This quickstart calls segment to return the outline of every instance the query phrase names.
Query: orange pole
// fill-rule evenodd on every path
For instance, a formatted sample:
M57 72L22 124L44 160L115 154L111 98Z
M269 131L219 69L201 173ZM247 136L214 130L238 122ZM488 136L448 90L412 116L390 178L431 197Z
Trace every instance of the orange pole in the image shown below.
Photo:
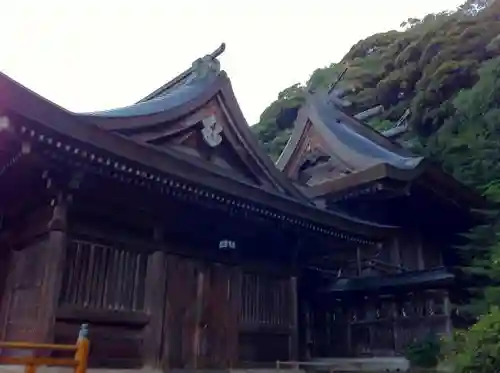
M25 373L36 373L36 366L34 364L30 363L31 364L27 364L25 369Z
M77 362L73 357L72 359L43 357L34 357L30 356L22 357L13 357L5 356L0 358L0 364L11 365L28 365L33 364L37 366L47 366L54 365L52 366L71 367L76 367Z
M77 346L73 345L47 344L38 343L16 342L4 342L0 341L0 348L11 349L27 349L32 350L30 349L46 350L69 351L75 351Z
M82 324L77 342L77 347L75 355L75 359L77 363L77 365L75 369L75 373L86 373L88 363L89 349L90 345L88 337L88 324ZM28 373L36 373L34 372L25 372Z

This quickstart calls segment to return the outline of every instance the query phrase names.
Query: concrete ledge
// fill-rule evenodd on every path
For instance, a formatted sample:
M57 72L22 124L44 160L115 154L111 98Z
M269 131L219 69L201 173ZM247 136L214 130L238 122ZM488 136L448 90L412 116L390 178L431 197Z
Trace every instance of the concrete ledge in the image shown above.
M129 369L131 370L123 369L87 369L87 373L164 373L158 369L145 368L140 369ZM36 373L74 373L74 368L54 367L38 367ZM24 373L24 366L0 365L0 373Z
M410 368L410 363L405 357L374 357L372 358L321 358L313 359L313 361L322 364L319 366L315 366L313 370L320 371L324 371L332 368L337 371L346 372L407 372Z
M249 369L231 369L227 372L232 373L276 373L280 372L285 373L306 373L306 369L293 369L285 367L284 367L280 369L273 368L269 368Z

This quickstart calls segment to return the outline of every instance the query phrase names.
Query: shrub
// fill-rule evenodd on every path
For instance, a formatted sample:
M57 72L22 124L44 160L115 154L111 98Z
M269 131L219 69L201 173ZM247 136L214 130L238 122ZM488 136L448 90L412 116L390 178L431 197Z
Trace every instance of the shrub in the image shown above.
M409 344L406 349L406 358L410 361L411 366L415 367L426 368L431 368L436 367L439 361L441 350L441 344L439 339L434 335L430 335L425 338L426 339L415 341Z
M445 358L453 367L455 373L494 373L500 371L500 309L494 306L489 313L481 317L478 322L467 330L455 332L453 336L444 346L444 352Z

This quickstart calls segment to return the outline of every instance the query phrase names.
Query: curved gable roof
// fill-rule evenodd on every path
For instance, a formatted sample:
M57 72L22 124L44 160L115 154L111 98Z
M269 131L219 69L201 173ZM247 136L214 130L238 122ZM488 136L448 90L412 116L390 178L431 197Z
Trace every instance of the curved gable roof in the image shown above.
M392 179L404 181L410 181L418 179L435 189L438 184L443 189L447 199L452 200L454 204L460 203L477 208L483 208L486 204L485 199L471 189L462 184L433 163L423 157L417 155L395 143L371 127L359 120L347 114L324 92L318 92L309 96L304 106L300 109L292 135L277 162L277 167L284 172L288 164L296 154L298 146L305 133L308 122L312 125L329 144L331 152L353 168L353 173L329 179L316 186L306 188L303 192L312 198L342 190L386 177Z
M135 104L123 108L76 115L83 121L93 123L105 131L117 132L125 136L127 131L134 131L161 126L165 132L181 118L200 109L211 100L216 100L226 112L229 125L247 154L276 189L286 195L305 203L312 204L312 202L281 173L277 169L269 157L260 146L252 133L236 99L231 83L225 72L218 69L218 60L215 64L213 54L196 61L192 68L181 74L181 78L174 79L175 84L168 84L162 89ZM199 159L182 154L188 160L200 163Z
M306 105L301 108L291 137L277 162L277 166L280 170L284 170L291 159L309 121L325 139L336 156L355 170L362 170L380 164L388 164L399 169L415 169L424 158L417 156L395 144L357 119L347 114L330 100L322 91L308 97Z
M231 178L204 166L202 162L187 158L177 152L166 149L160 151L155 147L139 143L106 129L104 124L111 116L109 110L106 115L93 114L75 114L51 102L26 88L0 72L0 109L8 114L15 114L28 120L37 128L71 140L82 145L85 144L101 154L109 154L179 178L201 184L209 188L241 197L317 223L351 232L362 233L374 237L383 237L397 227L378 224L351 217L339 212L318 209L287 179L276 170L270 159L263 152L247 126L237 102L229 80L223 72L217 78L209 83L210 88L221 94L217 97L225 104L233 119L238 124L239 132L249 150L259 158L261 163L278 182L294 194L290 195L270 192ZM172 111L179 115L197 100L199 96L193 100L177 105L173 110L165 110L173 116ZM120 119L142 118L150 120L152 115L114 115ZM158 115L161 110L155 111Z

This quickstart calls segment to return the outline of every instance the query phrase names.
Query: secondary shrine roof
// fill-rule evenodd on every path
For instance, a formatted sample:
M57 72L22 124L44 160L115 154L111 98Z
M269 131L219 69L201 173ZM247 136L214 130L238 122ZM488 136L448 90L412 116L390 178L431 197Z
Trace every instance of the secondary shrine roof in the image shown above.
M365 169L378 164L388 164L398 169L407 170L415 169L424 158L415 155L409 151L395 144L354 117L347 114L327 96L327 92L318 92L309 96L305 106L301 109L305 113L298 118L292 135L277 163L277 168L284 169L292 156L310 120L322 135L339 158L354 169L359 170Z
M466 208L485 206L485 200L472 190L463 185L445 172L438 166L392 141L357 118L346 113L338 103L335 97L331 97L328 92L318 92L308 95L306 102L299 111L291 137L277 162L277 167L289 177L298 180L300 172L305 173L309 178L303 191L311 198L343 191L385 179L390 179L405 182L419 181L435 191L442 188L442 193L437 193L455 204L463 204Z
M453 273L449 272L443 267L439 267L423 271L422 270L381 276L371 276L352 278L340 278L335 280L325 289L320 292L325 293L337 293L358 291L362 292L373 291L393 290L396 288L408 288L413 287L422 290L427 286L434 286L442 284L448 284L456 278Z

